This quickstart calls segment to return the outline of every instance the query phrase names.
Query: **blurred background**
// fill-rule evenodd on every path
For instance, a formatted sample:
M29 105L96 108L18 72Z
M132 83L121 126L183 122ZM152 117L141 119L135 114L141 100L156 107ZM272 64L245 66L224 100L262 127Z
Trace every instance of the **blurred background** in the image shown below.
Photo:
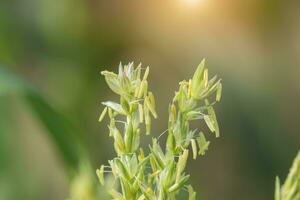
M300 2L296 0L248 0L244 1L232 0L191 0L141 1L129 0L125 1L109 0L1 0L0 5L0 199L7 200L24 199L37 200L68 199L70 195L70 188L85 188L73 182L82 171L82 159L86 162L91 172L88 176L94 177L95 169L113 157L112 140L108 136L106 122L99 124L97 119L102 109L101 102L117 97L109 90L99 72L105 69L116 71L120 60L124 63L132 61L150 66L150 87L156 96L159 119L154 121L153 135L158 136L167 126L167 107L177 87L179 81L190 77L201 60L205 57L211 74L216 74L223 79L223 95L221 103L216 106L222 137L215 140L212 134L208 136L212 143L206 156L190 162L188 172L193 175L191 181L200 199L215 200L253 199L262 200L273 198L275 175L284 180L292 161L300 147L300 76ZM150 138L146 138L144 144L148 142Z

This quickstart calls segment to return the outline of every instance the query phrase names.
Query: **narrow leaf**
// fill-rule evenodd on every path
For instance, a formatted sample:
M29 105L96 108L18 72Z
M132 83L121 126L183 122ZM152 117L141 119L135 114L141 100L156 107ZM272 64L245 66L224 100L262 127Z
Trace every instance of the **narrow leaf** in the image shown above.
M280 184L280 180L278 176L276 177L275 190L275 200L281 200L281 192L280 189L281 191Z
M193 76L191 86L191 92L193 97L194 97L198 96L199 92L201 88L200 89L200 85L203 80L203 75L205 64L205 60L204 58L198 66Z
M149 66L148 66L145 71L143 78L143 80L146 80L149 74Z
M216 97L216 101L218 101L218 103L221 99L222 91L222 84L220 83L217 90Z

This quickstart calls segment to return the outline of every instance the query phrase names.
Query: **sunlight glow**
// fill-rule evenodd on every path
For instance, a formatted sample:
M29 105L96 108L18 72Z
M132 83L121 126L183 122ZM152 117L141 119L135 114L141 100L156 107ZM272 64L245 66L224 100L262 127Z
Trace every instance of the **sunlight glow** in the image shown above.
M188 6L195 6L202 2L203 1L205 0L182 0L180 1Z

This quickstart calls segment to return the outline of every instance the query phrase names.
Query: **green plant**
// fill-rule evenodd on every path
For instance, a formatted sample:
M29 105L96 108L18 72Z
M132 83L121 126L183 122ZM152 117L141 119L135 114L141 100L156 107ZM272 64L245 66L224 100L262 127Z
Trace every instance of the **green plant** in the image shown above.
M275 192L275 200L299 200L300 198L300 151L299 151L295 159L288 175L286 179L284 184L281 187L280 185L280 181L278 177L276 177Z
M209 80L208 75L208 71L205 67L204 59L199 65L192 78L187 81L181 81L179 84L179 90L175 93L175 97L169 107L169 114L168 129L157 138L152 138L152 143L149 147L149 154L145 154L143 148L140 148L140 138L144 129L147 136L151 131L151 114L154 118L158 118L155 109L155 101L153 93L148 90L148 84L147 79L149 72L149 67L146 68L142 78L141 77L143 68L139 65L134 70L133 63L123 66L120 63L118 75L112 72L106 71L101 72L111 90L120 96L120 103L108 101L102 103L105 107L100 116L100 122L108 112L110 120L109 127L109 136L114 139L114 147L118 156L108 162L108 166L102 165L96 172L101 183L104 184L104 172L112 173L114 182L114 187L109 187L108 191L112 198L118 200L141 200L145 199L152 200L175 200L178 193L188 190L189 200L196 200L196 193L188 182L190 176L186 174L185 169L189 153L189 148L191 145L194 160L198 155L204 155L209 146L210 142L205 139L203 132L190 129L190 122L194 120L204 120L211 132L215 133L215 137L219 137L219 129L215 113L213 107L216 102L220 101L222 88L220 81L216 76ZM164 133L168 134L164 151L159 143L159 139ZM145 124L145 129L140 125Z
M34 86L28 83L20 77L8 70L6 70L0 64L0 101L4 98L18 97L26 102L40 121L42 125L46 128L45 132L49 138L51 138L60 153L61 158L63 159L70 183L70 200L89 200L102 199L106 197L104 193L99 189L96 178L94 175L88 154L83 143L78 136L79 129L53 107L37 90ZM7 115L2 115L6 117L0 117L0 141L8 135L8 131L5 131L2 125L3 119L7 119ZM20 190L16 195L17 200L18 198L24 195ZM0 108L7 107L7 105L4 105L2 100ZM5 157L1 155L1 148L0 151L0 157ZM17 136L13 134L13 138ZM14 180L12 181L16 182L19 180ZM7 101L11 101L8 98Z

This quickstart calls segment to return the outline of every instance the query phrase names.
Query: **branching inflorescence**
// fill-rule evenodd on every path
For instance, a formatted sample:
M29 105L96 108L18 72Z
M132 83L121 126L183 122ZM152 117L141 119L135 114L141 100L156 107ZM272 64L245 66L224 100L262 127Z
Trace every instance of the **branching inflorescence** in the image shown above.
M111 90L120 96L120 103L108 101L102 103L105 107L100 116L100 122L108 112L110 120L109 127L109 134L114 140L114 148L118 156L108 162L108 166L102 165L96 172L101 183L104 184L105 180L104 173L112 173L115 185L107 190L114 200L175 200L178 193L188 191L189 200L196 200L196 194L191 185L188 185L189 176L185 171L190 145L192 150L192 156L195 160L198 155L204 155L210 143L206 139L202 131L190 130L190 123L194 120L204 120L211 132L215 133L215 137L219 137L219 129L215 113L213 107L216 102L220 101L222 89L222 85L216 76L209 80L208 71L205 67L204 59L199 65L192 78L187 81L183 81L179 83L179 90L175 92L175 96L169 107L169 116L167 134L167 140L164 150L160 145L157 138L153 138L148 150L144 152L143 148L140 147L140 138L143 131L148 136L151 131L151 116L157 119L157 114L155 110L155 101L153 93L148 90L148 84L147 79L149 72L149 66L145 69L139 65L134 69L133 63L123 66L120 63L118 75L112 72L106 71L101 72Z

